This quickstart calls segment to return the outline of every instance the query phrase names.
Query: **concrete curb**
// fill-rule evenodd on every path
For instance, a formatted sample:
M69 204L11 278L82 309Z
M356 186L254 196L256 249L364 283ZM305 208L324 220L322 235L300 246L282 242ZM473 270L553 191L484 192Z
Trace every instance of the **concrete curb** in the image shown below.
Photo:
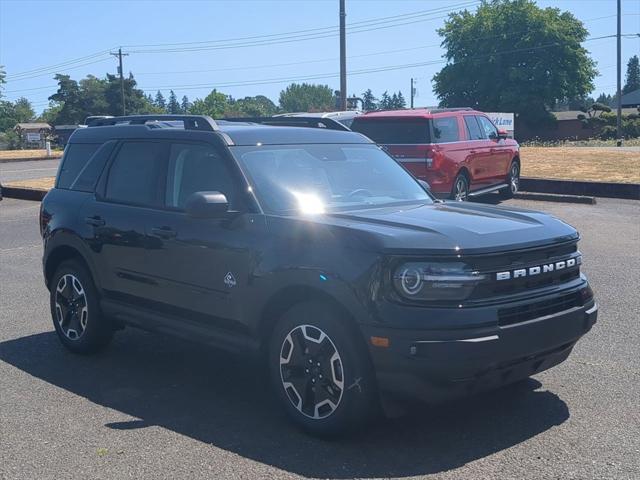
M595 197L585 196L579 196L556 194L525 192L518 192L514 198L518 199L540 201L569 203L593 205L597 203Z
M0 159L0 163L11 163L31 161L50 160L60 159L63 156L59 155L61 156L52 156L38 157L16 158L8 158Z
M29 188L16 187L2 186L2 196L8 198L37 201L41 201L48 192L48 190L35 189Z
M520 190L526 192L579 196L596 197L602 197L628 199L640 200L640 184L631 184L604 182L562 180L535 178L521 178L520 185Z

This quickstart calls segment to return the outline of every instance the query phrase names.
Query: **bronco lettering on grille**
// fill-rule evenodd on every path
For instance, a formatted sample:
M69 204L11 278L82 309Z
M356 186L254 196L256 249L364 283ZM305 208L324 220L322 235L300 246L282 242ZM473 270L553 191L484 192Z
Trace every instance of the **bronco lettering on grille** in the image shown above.
M575 267L581 264L581 256L577 256L566 260L524 268L506 271L496 273L496 280L500 281L505 280L514 279L538 275Z

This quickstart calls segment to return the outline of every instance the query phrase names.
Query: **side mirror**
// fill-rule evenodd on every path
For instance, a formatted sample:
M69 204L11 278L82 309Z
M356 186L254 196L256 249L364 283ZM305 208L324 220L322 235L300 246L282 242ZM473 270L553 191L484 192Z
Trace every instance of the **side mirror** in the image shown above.
M208 192L195 192L188 197L185 203L185 211L188 216L195 218L219 218L225 216L229 207L227 199L225 195L217 191L210 191Z
M430 192L430 185L424 180L418 179L418 183L426 190Z
M502 129L498 129L497 134L497 138L500 139L504 139L508 138L508 133L506 130Z

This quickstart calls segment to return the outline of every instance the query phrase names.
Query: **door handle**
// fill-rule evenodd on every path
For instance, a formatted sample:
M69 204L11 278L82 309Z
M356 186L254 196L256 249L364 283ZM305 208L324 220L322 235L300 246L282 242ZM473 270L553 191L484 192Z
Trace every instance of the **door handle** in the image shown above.
M155 227L151 229L152 236L153 235L163 239L169 239L174 238L178 235L177 234L174 230L168 227Z
M95 215L97 216L93 216L87 217L85 218L85 222L90 225L98 227L100 226L104 226L106 224L105 220L101 218L102 217Z

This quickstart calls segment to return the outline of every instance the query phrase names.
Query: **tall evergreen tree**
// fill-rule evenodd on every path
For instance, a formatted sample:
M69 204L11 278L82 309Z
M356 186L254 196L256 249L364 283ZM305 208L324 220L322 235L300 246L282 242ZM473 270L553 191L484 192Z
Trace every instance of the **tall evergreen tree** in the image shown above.
M363 105L363 111L370 111L378 109L377 99L372 92L371 89L367 89L362 95Z
M382 95L379 104L379 108L382 109L392 109L393 107L391 102L391 98L386 90Z
M623 95L624 94L640 89L640 68L639 59L637 55L633 55L629 60L627 65L626 78L625 84L622 90Z
M170 90L169 100L168 101L167 106L167 110L169 114L177 114L181 113L181 109L176 96L173 90Z
M159 90L156 94L154 104L157 107L165 111L166 111L166 103L165 99L163 95Z
M406 108L406 101L401 91L398 91L395 108L402 109Z
M191 109L191 104L187 96L185 94L182 98L180 108L181 106L181 113L185 114L189 113L190 107Z

